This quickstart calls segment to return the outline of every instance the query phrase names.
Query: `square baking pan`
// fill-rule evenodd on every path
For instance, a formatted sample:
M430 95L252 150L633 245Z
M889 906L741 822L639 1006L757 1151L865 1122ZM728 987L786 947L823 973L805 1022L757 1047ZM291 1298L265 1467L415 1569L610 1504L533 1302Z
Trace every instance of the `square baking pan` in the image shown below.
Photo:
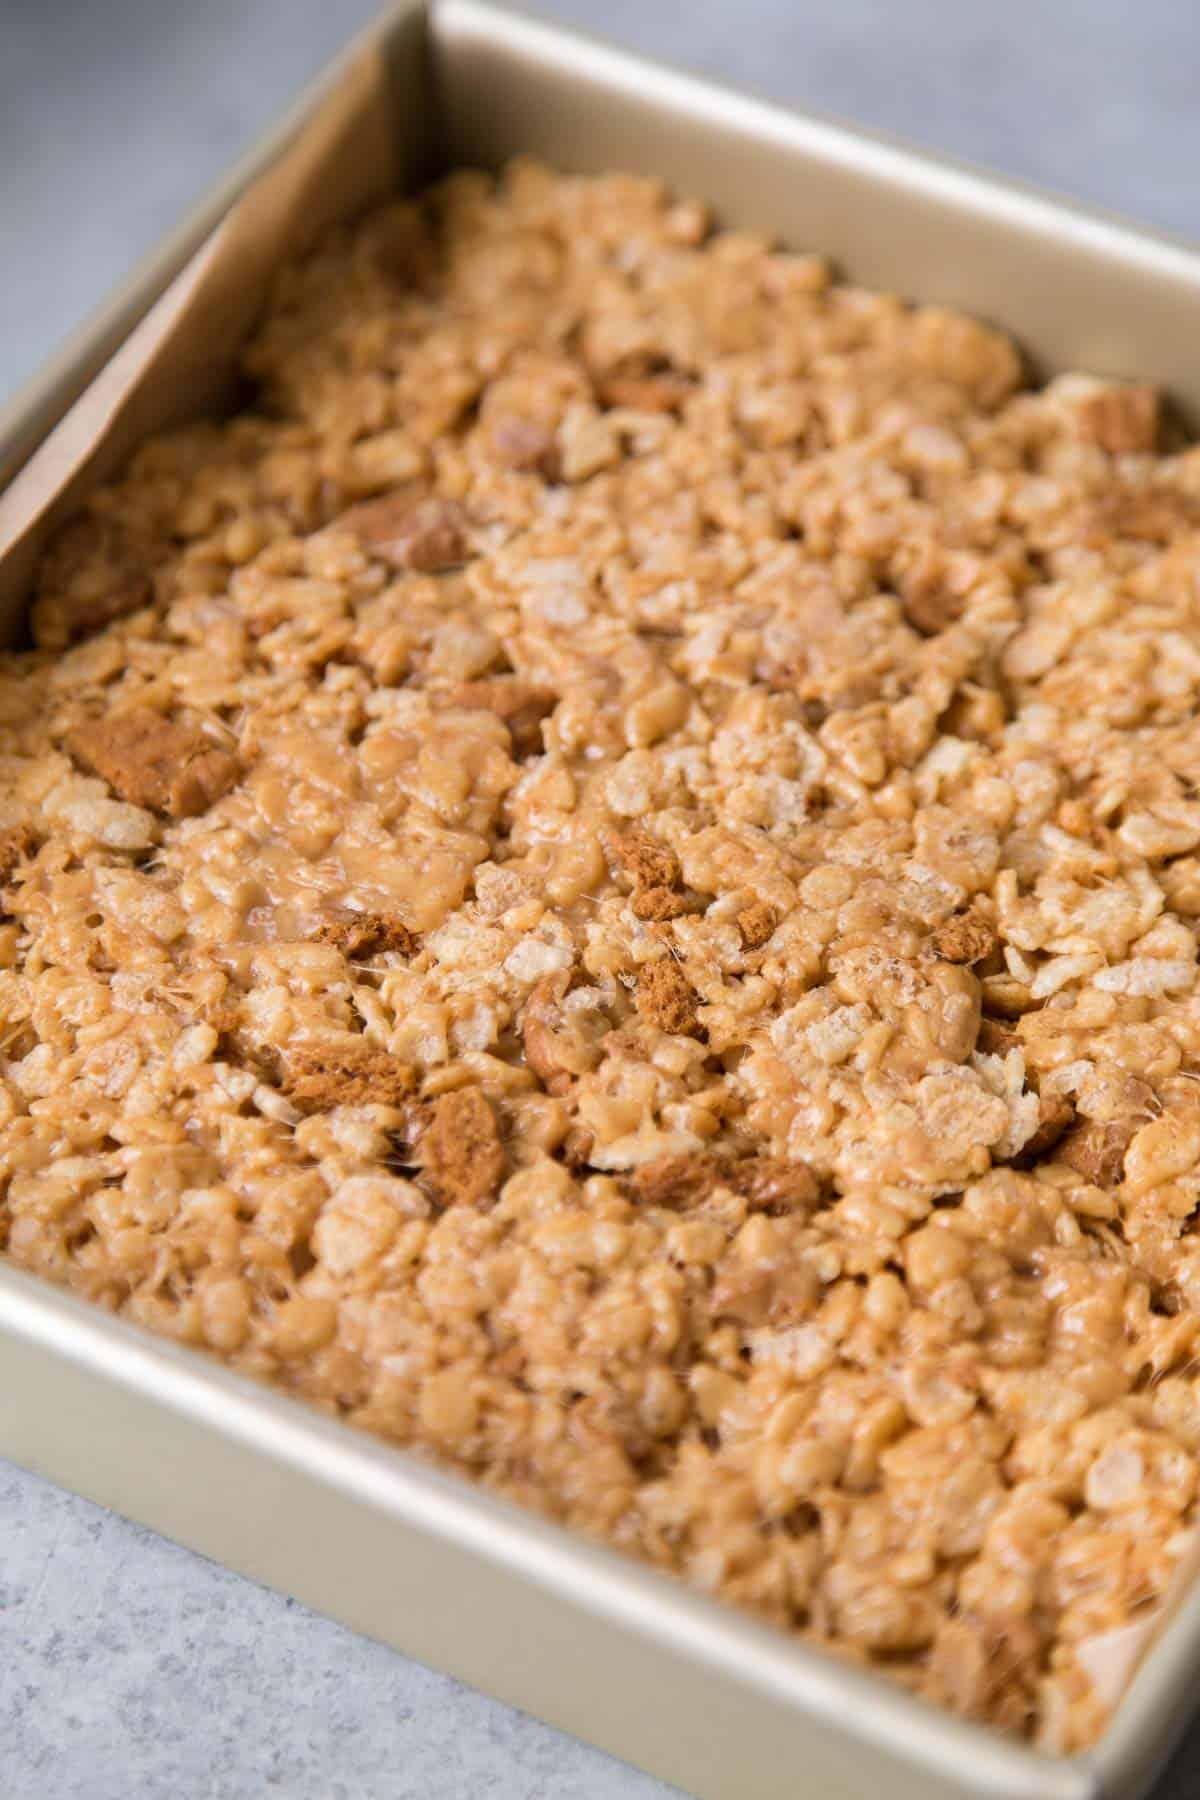
M1156 1637L1101 1744L1084 1756L1053 1759L924 1705L879 1675L850 1666L232 1373L201 1354L176 1348L0 1262L0 1453L676 1783L702 1800L968 1800L1138 1800L1187 1721L1200 1663L1200 1586L1184 1591ZM0 417L0 602L15 627L43 536L147 434L223 403L231 391L236 351L259 309L271 267L329 223L457 163L494 166L525 150L570 170L644 170L714 202L720 220L828 253L854 281L969 310L1013 331L1038 369L1070 367L1149 380L1166 388L1184 416L1200 417L1200 255L1176 243L843 128L747 100L475 0L401 6L358 41Z

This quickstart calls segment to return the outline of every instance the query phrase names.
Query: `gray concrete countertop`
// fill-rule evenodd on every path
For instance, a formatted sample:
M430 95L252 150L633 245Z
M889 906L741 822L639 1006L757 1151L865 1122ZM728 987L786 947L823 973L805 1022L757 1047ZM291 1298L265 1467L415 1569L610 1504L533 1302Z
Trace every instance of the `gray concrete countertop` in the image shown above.
M5 1800L251 1800L272 1792L303 1800L667 1800L663 1785L0 1462L0 1788ZM836 0L539 0L542 12L782 100L845 116L1200 238L1195 176L1200 140L1195 94L1200 16L1171 0ZM0 0L0 400L13 390L374 8L373 0L36 0ZM1181 1751L1153 1800L1186 1800L1200 1792L1200 1726Z

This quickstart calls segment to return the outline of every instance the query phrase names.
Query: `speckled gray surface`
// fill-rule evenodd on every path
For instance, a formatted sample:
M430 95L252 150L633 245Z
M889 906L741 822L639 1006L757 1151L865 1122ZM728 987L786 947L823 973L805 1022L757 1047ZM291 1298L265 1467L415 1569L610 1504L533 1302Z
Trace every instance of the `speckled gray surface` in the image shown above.
M668 1789L643 1776L0 1462L0 1800L364 1800L667 1800ZM1195 185L1200 119L1195 100L1200 14L1176 0L810 0L542 0L541 11L780 98L838 113L1200 238L1200 204ZM366 0L0 0L0 398L13 389L375 6ZM1153 1800L1193 1800L1200 1791L1200 1726L1186 1742Z

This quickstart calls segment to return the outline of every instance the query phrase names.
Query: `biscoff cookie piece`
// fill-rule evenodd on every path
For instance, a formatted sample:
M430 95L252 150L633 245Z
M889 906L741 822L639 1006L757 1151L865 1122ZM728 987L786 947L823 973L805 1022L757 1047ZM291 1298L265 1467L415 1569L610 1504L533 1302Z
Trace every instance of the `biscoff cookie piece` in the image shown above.
M698 1028L697 1010L698 996L680 967L671 958L664 958L643 967L638 976L636 1002L639 1013L646 1022L671 1035L693 1034Z
M372 1104L395 1107L410 1097L415 1083L412 1069L378 1046L357 1038L323 1043L300 1044L289 1048L283 1058L282 1090L303 1112L324 1112L336 1107Z
M934 954L944 961L958 964L971 965L985 960L997 947L1000 940L993 926L977 912L973 911L953 917L933 932L930 942Z
M391 952L410 958L417 953L421 941L402 921L391 915L330 908L319 921L314 931L314 940L338 948L349 959L369 957L382 953Z
M673 887L680 879L680 863L674 851L643 830L631 830L627 832L610 834L607 841L611 857L636 888Z
M743 945L750 950L760 949L772 936L779 922L779 915L771 905L762 901L755 901L741 910L737 916L737 923Z
M462 684L451 693L455 704L468 708L476 708L493 713L508 729L513 745L514 755L520 760L538 753L543 749L542 723L554 710L559 697L552 691L514 676L497 675Z
M9 827L0 832L0 887L6 885L21 864L35 854L39 844L39 836L30 824L25 823Z
M419 1153L427 1176L443 1206L478 1206L495 1198L504 1170L505 1158L495 1114L487 1098L476 1088L465 1088L442 1095L434 1104L430 1121L420 1140Z
M31 619L34 641L47 649L63 648L150 604L154 591L149 547L111 521L85 514L67 525L52 542L40 568Z
M1076 1109L1070 1098L1062 1094L1049 1094L1040 1096L1038 1124L1034 1134L1024 1143L1019 1154L1019 1164L1023 1167L1031 1165L1052 1152L1076 1122Z
M1073 376L1058 379L1051 388L1064 402L1075 433L1082 442L1095 445L1113 456L1151 453L1156 448L1160 426L1161 404L1157 390L1145 384L1130 382L1105 382L1086 377Z
M395 495L361 503L339 516L335 526L356 536L368 553L397 570L424 573L440 573L459 566L465 560L467 548L464 513L454 503L434 498L421 498L407 490Z
M679 890L681 871L679 860L672 849L640 829L609 834L606 845L611 860L632 883L631 906L636 917L648 922L665 922L683 915L690 909L687 899Z
M639 919L649 922L662 923L683 916L689 909L686 897L674 889L663 885L636 888L630 902L633 913Z
M69 751L84 768L103 779L122 800L172 818L188 818L204 812L235 785L241 774L240 760L194 726L173 722L150 708L130 708L76 728L67 739Z
M1057 1145L1056 1158L1074 1170L1090 1183L1100 1187L1113 1187L1123 1179L1125 1154L1137 1130L1135 1122L1118 1120L1107 1122L1088 1121L1075 1127Z
M820 1197L821 1185L813 1169L805 1162L761 1155L746 1158L735 1163L726 1178L730 1186L747 1201L752 1210L778 1215L804 1213L812 1210Z
M646 1205L680 1210L694 1204L711 1191L715 1183L716 1173L711 1159L701 1154L658 1157L634 1170L629 1179L629 1191L637 1201Z

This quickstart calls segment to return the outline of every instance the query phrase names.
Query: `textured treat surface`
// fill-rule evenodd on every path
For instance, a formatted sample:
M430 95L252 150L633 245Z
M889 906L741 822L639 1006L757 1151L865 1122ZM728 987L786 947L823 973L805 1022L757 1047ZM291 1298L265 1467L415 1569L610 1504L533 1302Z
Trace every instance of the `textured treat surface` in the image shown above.
M1200 885L1200 452L1165 443L1156 395L1070 375L1030 392L1008 340L968 319L833 284L822 262L708 228L702 208L625 177L568 181L527 163L387 208L285 272L245 361L255 409L148 445L47 552L32 617L36 647L0 669L1 1240L12 1259L896 1677L938 1702L1066 1751L1094 1740L1192 1551L1200 1411L1200 1001L1195 994Z

